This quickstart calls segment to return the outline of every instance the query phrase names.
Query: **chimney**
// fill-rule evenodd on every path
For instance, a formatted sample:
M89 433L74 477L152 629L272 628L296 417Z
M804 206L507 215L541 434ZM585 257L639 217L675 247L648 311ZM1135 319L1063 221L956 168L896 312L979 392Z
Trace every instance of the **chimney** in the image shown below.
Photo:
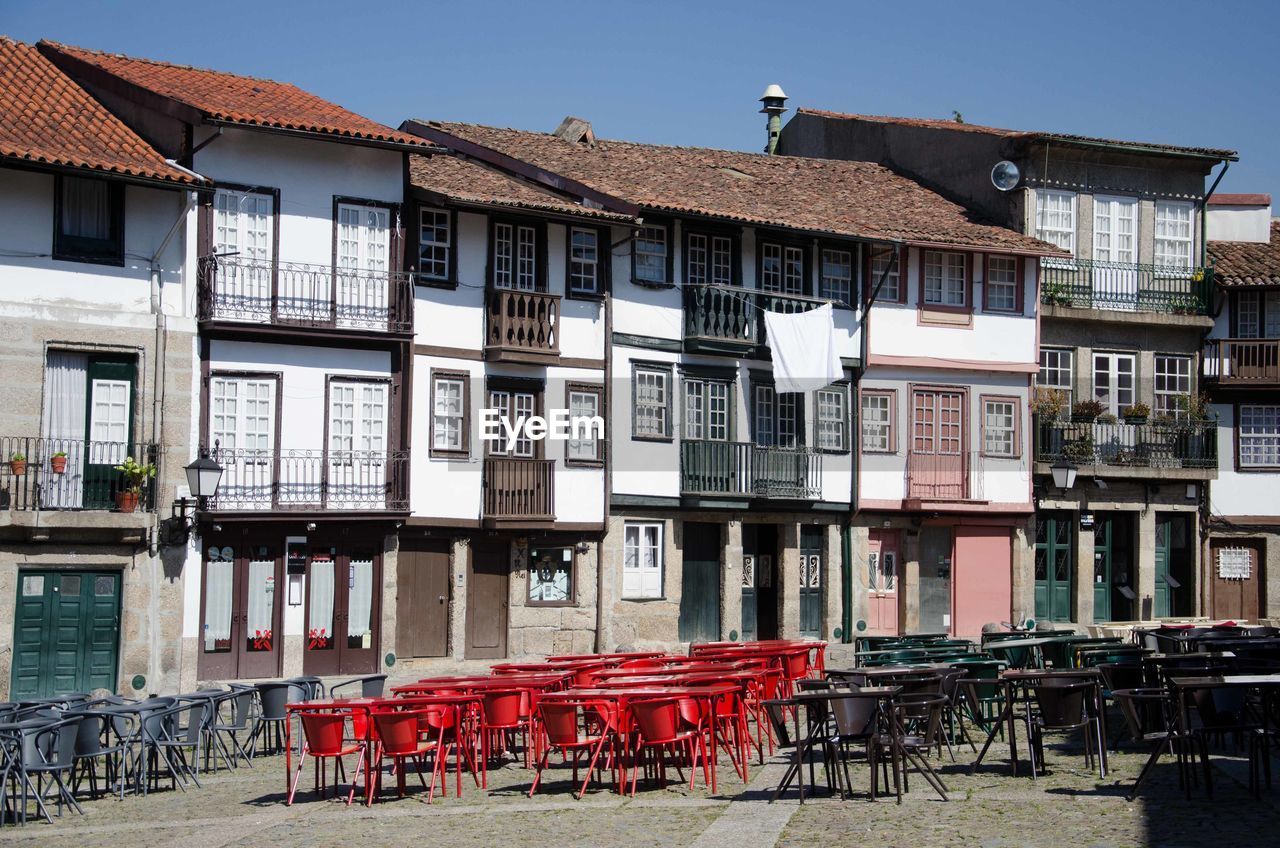
M769 154L775 153L781 130L781 116L786 110L785 104L787 96L778 84L770 84L765 90L760 99L763 106L760 112L767 115L767 125L768 139L765 152Z
M595 148L595 138L591 123L584 119L574 116L566 116L553 132L554 135L571 143L580 143Z

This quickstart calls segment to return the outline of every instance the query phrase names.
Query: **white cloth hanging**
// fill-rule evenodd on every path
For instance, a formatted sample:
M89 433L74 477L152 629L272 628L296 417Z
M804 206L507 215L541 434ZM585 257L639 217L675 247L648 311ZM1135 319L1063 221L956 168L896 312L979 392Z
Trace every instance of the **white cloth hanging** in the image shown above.
M788 314L764 311L768 347L771 353L775 390L779 393L813 391L843 378L843 371L837 347L832 308L830 303L806 312Z
M75 509L83 506L83 484L84 466L88 447L86 443L87 354L52 351L47 354L46 379L43 408L43 437L47 440L46 447L39 459L47 465L43 472L44 488L42 502L46 508ZM51 455L61 451L68 456L63 474L53 474L48 467Z

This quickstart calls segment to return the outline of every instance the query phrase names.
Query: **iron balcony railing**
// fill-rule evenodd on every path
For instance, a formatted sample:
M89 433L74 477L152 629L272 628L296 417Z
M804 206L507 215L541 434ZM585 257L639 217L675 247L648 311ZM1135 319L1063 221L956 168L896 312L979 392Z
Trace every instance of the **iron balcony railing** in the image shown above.
M967 450L949 453L933 453L908 450L905 472L905 490L908 499L943 501L979 501L983 499L984 457L979 451Z
M156 444L95 441L71 439L3 436L0 440L0 508L18 511L63 510L118 510L117 495L128 491L124 475L115 468L129 456L141 465L157 463L159 452ZM153 477L141 490L136 509L142 511L151 510L155 501L155 481Z
M757 497L800 500L821 498L822 486L822 454L813 448L760 446L749 443L705 440L684 440L681 444L681 490L684 495Z
M1208 313L1209 294L1212 290L1212 268L1192 268L1078 259L1043 259L1041 263L1041 299L1044 304L1119 311L1139 311L1203 315Z
M1204 375L1206 380L1223 385L1242 385L1255 386L1274 385L1280 382L1280 339L1221 339L1208 341L1204 359Z
M721 285L685 285L684 290L684 338L690 347L745 349L767 345L763 315L764 311L791 313L805 312L829 302L820 299Z
M502 520L554 520L554 460L501 457L486 457L484 467L483 518Z
M223 476L209 508L215 511L408 511L409 451L339 450L277 450L231 449L218 447L209 454L223 467Z
M1103 466L1165 468L1214 468L1217 464L1217 421L1212 419L1202 420L1183 419L1143 423L1075 422L1035 415L1036 460L1045 464L1065 460L1080 466Z
M555 355L559 353L560 311L560 296L540 292L506 289L493 289L488 294L486 348L501 353L527 353Z
M380 333L409 333L413 330L414 274L406 272L248 259L235 256L202 256L198 268L198 319Z

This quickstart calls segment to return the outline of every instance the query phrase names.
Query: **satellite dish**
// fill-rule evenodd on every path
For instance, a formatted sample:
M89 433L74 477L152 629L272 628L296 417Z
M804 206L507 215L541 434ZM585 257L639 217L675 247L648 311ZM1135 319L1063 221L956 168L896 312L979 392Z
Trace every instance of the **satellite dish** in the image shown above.
M991 172L991 181L995 188L1001 191L1008 191L1012 189L1018 184L1020 177L1020 172L1018 168L1012 161L1003 160L995 164Z

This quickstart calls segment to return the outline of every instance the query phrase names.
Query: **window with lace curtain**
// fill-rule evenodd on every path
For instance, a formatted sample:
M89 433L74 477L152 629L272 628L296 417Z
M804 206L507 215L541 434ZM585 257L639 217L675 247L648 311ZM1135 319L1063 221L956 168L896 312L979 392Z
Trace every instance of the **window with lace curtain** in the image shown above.
M123 234L123 210L124 196L123 185L99 179L67 176L58 176L55 180L55 222L53 252L56 259L114 264L122 264L124 257Z

